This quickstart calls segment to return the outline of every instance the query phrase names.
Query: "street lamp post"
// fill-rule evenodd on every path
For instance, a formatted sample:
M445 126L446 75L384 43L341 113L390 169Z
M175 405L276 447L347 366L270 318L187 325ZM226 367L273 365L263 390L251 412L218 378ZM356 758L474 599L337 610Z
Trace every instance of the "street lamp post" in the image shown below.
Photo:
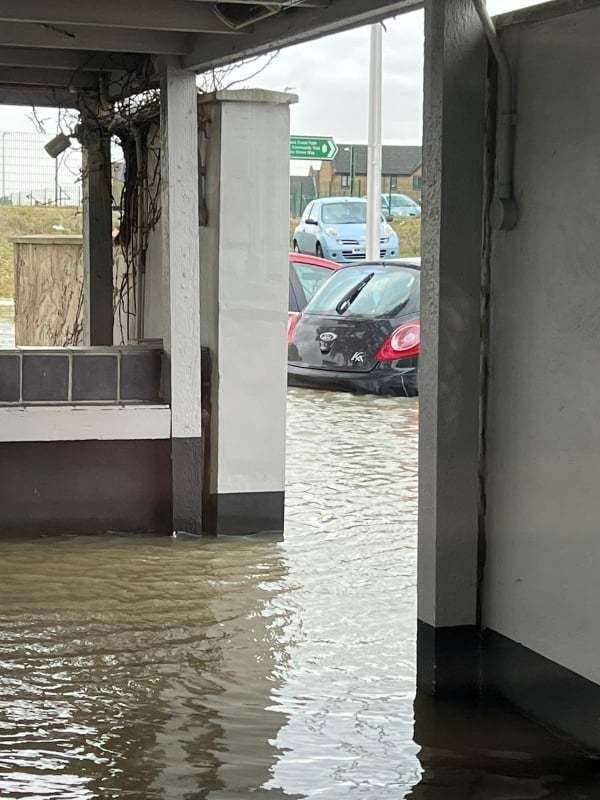
M350 168L350 194L353 195L354 193L355 168L354 159L354 145L350 145L343 148L345 152L349 152Z
M380 251L381 186L382 162L382 27L379 23L371 26L370 39L369 100L369 130L367 180L367 241L366 256L369 261L379 258Z

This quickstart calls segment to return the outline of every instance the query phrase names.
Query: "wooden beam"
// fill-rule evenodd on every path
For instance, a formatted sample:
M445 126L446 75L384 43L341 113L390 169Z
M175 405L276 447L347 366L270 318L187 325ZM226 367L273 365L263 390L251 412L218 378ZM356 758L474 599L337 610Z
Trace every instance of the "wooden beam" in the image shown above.
M518 24L533 24L576 13L582 12L600 5L600 0L554 0L554 2L546 2L498 15L493 19L498 30Z
M121 0L81 0L77 2L73 0L3 0L0 4L0 21L36 23L45 25L66 26L78 25L141 30L177 31L199 33L232 33L231 29L215 14L210 6L186 0L129 0L125 2Z
M157 55L183 55L191 50L189 35L178 32L101 28L81 26L66 26L36 25L8 22L0 22L0 46L70 50L81 50L152 54Z
M84 271L86 343L92 346L113 344L113 263L112 230L111 164L110 137L88 132L83 148L83 185L84 189L83 216L83 253Z
M9 84L20 86L54 87L66 90L74 89L85 90L98 90L99 73L84 71L77 71L73 73L63 70L32 68L23 68L9 67L0 70L0 84Z
M132 55L121 53L88 53L74 50L62 51L51 49L33 49L22 47L0 47L0 67L23 67L57 69L71 72L81 69L88 71L104 71L121 70L129 73L142 65L144 57L140 55Z
M331 4L333 0L220 0L218 1L225 4L244 5L277 6L284 8L296 6L320 8L328 8ZM192 0L195 2L212 2L215 0Z
M378 21L390 16L422 8L423 0L337 0L325 8L298 7L286 10L248 28L244 37L231 39L224 37L217 39L198 34L192 51L183 58L184 66L198 72L247 57L263 54L273 50L307 41L322 36Z
M64 90L35 87L29 87L0 85L0 105L30 106L47 107L54 108L58 107L67 108L77 108L78 104L78 99L77 95Z

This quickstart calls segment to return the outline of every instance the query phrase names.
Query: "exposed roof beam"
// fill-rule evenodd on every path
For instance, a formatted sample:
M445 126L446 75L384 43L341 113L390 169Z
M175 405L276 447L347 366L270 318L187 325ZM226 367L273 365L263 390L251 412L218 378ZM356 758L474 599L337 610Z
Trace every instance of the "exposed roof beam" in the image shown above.
M26 0L3 0L0 4L0 21L36 23L60 26L82 25L99 27L190 32L195 33L232 33L231 29L214 13L211 7L204 4L187 0L127 0Z
M246 30L246 35L242 38L230 39L226 37L217 39L198 35L193 50L183 58L184 66L199 72L209 68L298 43L336 32L371 23L396 14L408 12L422 7L424 0L336 0L330 6L321 9L297 7L271 17Z
M0 67L22 67L45 68L72 71L83 69L87 71L106 71L115 70L132 71L143 63L143 56L118 53L86 53L73 50L65 51L55 50L33 49L22 47L0 47Z
M78 71L72 74L64 70L60 70L33 68L24 68L10 67L0 70L0 84L9 84L21 86L28 86L51 87L66 89L97 89L99 76L96 72Z
M332 0L219 0L217 1L225 4L248 5L279 6L282 8L287 8L297 6L320 8L325 8L331 5ZM213 2L213 0L193 0L196 2Z
M600 5L600 0L560 0L553 1L530 6L514 11L503 13L493 18L498 30L512 25L519 24L537 23L580 12Z
M283 8L299 5L305 7L326 8L331 4L332 0L191 0L194 2L219 2L225 4L270 6L279 6Z
M182 55L191 50L189 35L178 32L159 32L144 30L110 29L81 26L63 26L39 25L5 22L0 22L0 46L101 51L122 51L128 53L139 53L159 55Z
M0 105L16 105L50 107L76 108L78 101L77 95L61 89L50 89L35 87L27 87L27 88L4 85L0 85Z

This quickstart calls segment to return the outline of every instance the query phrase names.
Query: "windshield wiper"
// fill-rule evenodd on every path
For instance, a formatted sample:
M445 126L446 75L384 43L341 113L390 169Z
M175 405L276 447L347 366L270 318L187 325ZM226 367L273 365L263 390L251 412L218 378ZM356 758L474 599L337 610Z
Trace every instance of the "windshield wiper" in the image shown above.
M360 294L364 288L374 276L375 272L371 272L357 284L348 292L346 293L336 306L336 311L339 315L343 315Z

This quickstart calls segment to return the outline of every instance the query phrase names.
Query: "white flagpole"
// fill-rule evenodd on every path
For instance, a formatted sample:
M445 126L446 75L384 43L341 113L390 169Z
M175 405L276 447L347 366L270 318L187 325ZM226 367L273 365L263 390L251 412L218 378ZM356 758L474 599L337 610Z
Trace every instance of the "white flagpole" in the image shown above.
M367 260L376 260L380 258L381 216L381 185L382 163L382 25L378 23L371 26L370 35L369 103L369 126L368 149L367 182L368 201L367 210L367 247L366 254Z

